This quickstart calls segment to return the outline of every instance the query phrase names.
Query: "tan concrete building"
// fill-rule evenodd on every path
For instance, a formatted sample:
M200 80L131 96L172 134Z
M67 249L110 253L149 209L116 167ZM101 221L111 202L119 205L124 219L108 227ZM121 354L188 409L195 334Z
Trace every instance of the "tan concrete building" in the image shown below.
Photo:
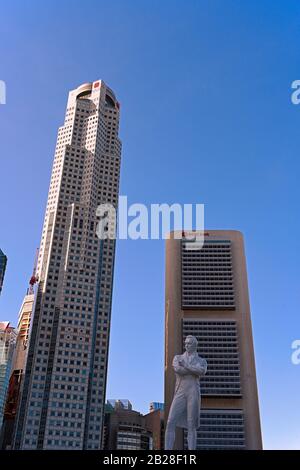
M115 250L115 239L100 240L96 232L99 219L96 208L103 203L118 206L121 142L118 136L120 107L113 91L101 79L91 83L85 83L70 91L63 125L59 128L37 266L38 286L28 350L28 354L22 394L18 411L13 449L101 449L101 442L105 397Z
M207 374L201 380L202 405L201 410L201 423L197 435L197 449L262 449L262 444L257 387L248 291L247 275L243 236L239 231L210 230L205 232L203 249L191 250L191 242L184 238L175 240L174 232L166 243L165 368L165 415L166 423L174 391L175 379L172 363L174 355L183 353L183 341L188 334L198 338L198 353L208 361ZM181 448L186 439L183 431L177 431L176 440L176 447Z

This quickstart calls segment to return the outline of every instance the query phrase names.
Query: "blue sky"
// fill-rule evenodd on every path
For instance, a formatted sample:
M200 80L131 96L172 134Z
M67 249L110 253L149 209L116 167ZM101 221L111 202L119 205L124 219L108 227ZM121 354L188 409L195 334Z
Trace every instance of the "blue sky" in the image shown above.
M0 107L0 195L1 207L0 246L9 258L4 287L0 300L0 319L16 323L18 311L31 274L34 254L40 238L58 126L63 123L68 90L84 82L102 79L114 90L121 104L121 122L120 135L123 142L121 177L121 194L128 195L128 203L205 203L206 229L241 229L245 237L263 436L265 448L300 448L299 407L300 367L291 363L291 342L300 338L299 239L299 139L300 107L291 103L291 82L300 78L300 5L298 1L255 0L249 1L191 0L49 1L9 1L1 5L0 77L7 85L7 104ZM129 398L136 409L147 412L150 401L163 401L164 278L164 241L120 241L117 245L107 398Z

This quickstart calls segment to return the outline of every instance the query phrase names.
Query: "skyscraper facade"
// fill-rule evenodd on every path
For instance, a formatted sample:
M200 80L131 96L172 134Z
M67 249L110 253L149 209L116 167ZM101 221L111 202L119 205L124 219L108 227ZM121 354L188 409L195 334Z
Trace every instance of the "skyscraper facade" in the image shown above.
M7 258L6 256L0 248L0 295L2 289L5 272L7 263Z
M5 403L9 382L12 366L15 349L16 341L17 334L15 329L10 326L9 322L0 322L0 429L2 425Z
M146 423L146 417L137 411L133 410L131 403L127 400L108 400L106 407L104 433L104 450L144 450L153 449L152 429L148 429Z
M167 419L174 392L175 376L172 366L173 355L182 354L185 336L192 335L198 338L198 353L207 360L208 366L207 373L201 380L201 390L202 398L200 427L197 433L197 449L261 449L262 445L256 375L248 290L247 276L243 237L240 232L215 230L205 232L203 249L193 249L193 242L189 240L190 234L183 234L182 241L172 236L166 243L166 302L165 325L165 418ZM185 432L177 431L176 444L177 448L187 447Z
M19 407L14 439L14 449L101 449L101 442L107 369L115 248L115 239L100 240L96 234L98 220L96 209L101 204L110 203L117 207L118 199L121 150L121 143L118 136L120 106L112 90L102 80L91 83L85 83L69 93L64 125L59 129L39 254L37 270L38 285L22 395Z
M32 313L34 302L34 294L29 292L24 297L19 314L14 356L12 363L9 382L4 409L3 422L0 437L0 448L7 449L11 448L14 427L18 404L19 403L21 387L23 382L28 349L28 343Z

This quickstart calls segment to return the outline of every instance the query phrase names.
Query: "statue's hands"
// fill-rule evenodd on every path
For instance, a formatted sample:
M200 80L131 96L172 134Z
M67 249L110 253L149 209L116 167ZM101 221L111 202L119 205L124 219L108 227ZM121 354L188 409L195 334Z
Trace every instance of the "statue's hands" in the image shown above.
M185 363L184 360L180 359L178 362L181 367L185 367Z

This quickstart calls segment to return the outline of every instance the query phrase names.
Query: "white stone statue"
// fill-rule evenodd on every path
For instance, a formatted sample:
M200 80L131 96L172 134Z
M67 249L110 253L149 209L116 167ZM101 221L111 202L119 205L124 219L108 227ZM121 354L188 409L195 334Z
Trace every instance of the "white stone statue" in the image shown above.
M185 428L188 432L187 440L189 450L196 450L197 430L200 424L200 407L201 403L200 382L200 376L205 375L207 368L207 361L199 356L197 352L197 340L194 336L188 335L185 340L185 346L186 352L181 355L176 355L173 360L173 366L176 376L176 382L173 400L170 409L165 434L165 450L172 450L174 445L175 437L175 431L176 427Z

